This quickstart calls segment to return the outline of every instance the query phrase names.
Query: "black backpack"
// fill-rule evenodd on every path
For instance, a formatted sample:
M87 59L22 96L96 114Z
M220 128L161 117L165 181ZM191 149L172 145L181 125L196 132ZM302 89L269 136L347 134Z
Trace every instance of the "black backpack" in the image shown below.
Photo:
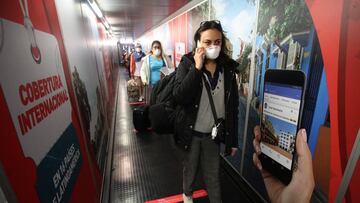
M152 129L157 133L173 133L174 131L175 112L176 104L175 100L173 96L173 89L175 82L176 70L174 72L166 76L155 85L152 91L150 99L149 116L150 121Z
M162 79L157 82L154 87L151 94L150 101L150 105L152 105L162 103L166 103L175 101L173 98L172 94L173 88L175 82L176 70L170 74L166 76Z

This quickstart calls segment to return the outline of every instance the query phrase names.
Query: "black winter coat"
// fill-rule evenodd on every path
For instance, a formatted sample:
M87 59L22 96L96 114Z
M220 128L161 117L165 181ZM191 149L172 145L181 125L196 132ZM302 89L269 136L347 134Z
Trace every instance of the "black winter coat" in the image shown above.
M189 53L183 56L177 69L176 77L173 92L175 99L178 104L177 114L175 122L175 137L177 142L183 149L187 150L190 146L193 135L193 130L196 120L203 86L202 77L203 72L195 68L195 62L192 53ZM222 66L224 70L225 106L225 126L226 132L225 136L226 154L228 154L232 147L238 148L238 112L239 100L238 89L236 81L235 73L238 63L231 59L226 61L217 63L218 66Z

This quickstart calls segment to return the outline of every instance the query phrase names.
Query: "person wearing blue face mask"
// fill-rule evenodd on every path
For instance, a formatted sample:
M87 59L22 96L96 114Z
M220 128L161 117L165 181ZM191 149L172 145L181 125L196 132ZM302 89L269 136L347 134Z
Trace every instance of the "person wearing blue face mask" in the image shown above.
M130 67L131 77L134 78L138 85L139 83L140 87L140 96L139 101L143 101L144 97L143 92L143 84L141 80L140 74L141 66L142 68L143 59L146 55L145 54L142 50L141 44L140 43L136 43L135 46L135 50L131 57L130 63Z
M183 171L183 198L185 203L192 203L192 194L198 168L201 168L208 195L210 202L221 202L219 173L220 161L220 156L219 143L224 143L226 147L225 153L233 156L236 154L238 146L237 126L238 120L238 110L239 102L235 72L238 64L228 56L229 51L226 47L226 38L219 21L203 21L195 33L194 40L195 46L193 51L183 56L177 70L173 93L176 101L179 105L179 109L175 123L175 133L176 141L185 151Z

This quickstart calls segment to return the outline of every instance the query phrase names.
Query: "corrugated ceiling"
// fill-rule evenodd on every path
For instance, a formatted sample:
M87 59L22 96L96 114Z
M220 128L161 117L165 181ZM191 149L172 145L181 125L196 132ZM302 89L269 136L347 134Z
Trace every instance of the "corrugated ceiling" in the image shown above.
M140 36L154 26L192 0L97 0L100 8L103 12L111 26L113 31L114 35L119 38L136 38Z

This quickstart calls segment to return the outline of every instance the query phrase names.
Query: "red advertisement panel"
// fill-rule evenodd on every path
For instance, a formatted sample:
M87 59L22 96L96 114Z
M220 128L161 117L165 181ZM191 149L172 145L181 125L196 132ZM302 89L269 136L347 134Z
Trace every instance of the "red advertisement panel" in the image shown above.
M7 1L3 0L0 9L0 63L2 68L0 77L1 85L0 93L1 129L0 158L6 174L19 202L96 202L99 198L100 182L99 175L92 163L82 131L80 127L76 110L73 106L74 94L72 90L66 57L54 2L37 0L33 1Z
M308 0L306 2L312 15L319 38L321 48L324 59L325 68L328 82L331 126L331 161L329 202L333 202L339 189L341 179L350 155L357 134L360 126L360 115L357 109L360 102L359 81L360 49L360 41L358 34L360 31L360 8L358 0L327 1L323 0L312 1ZM350 187L346 195L346 200L350 202L356 202L360 200L360 195L357 191L360 186L360 171L358 163L351 181Z

